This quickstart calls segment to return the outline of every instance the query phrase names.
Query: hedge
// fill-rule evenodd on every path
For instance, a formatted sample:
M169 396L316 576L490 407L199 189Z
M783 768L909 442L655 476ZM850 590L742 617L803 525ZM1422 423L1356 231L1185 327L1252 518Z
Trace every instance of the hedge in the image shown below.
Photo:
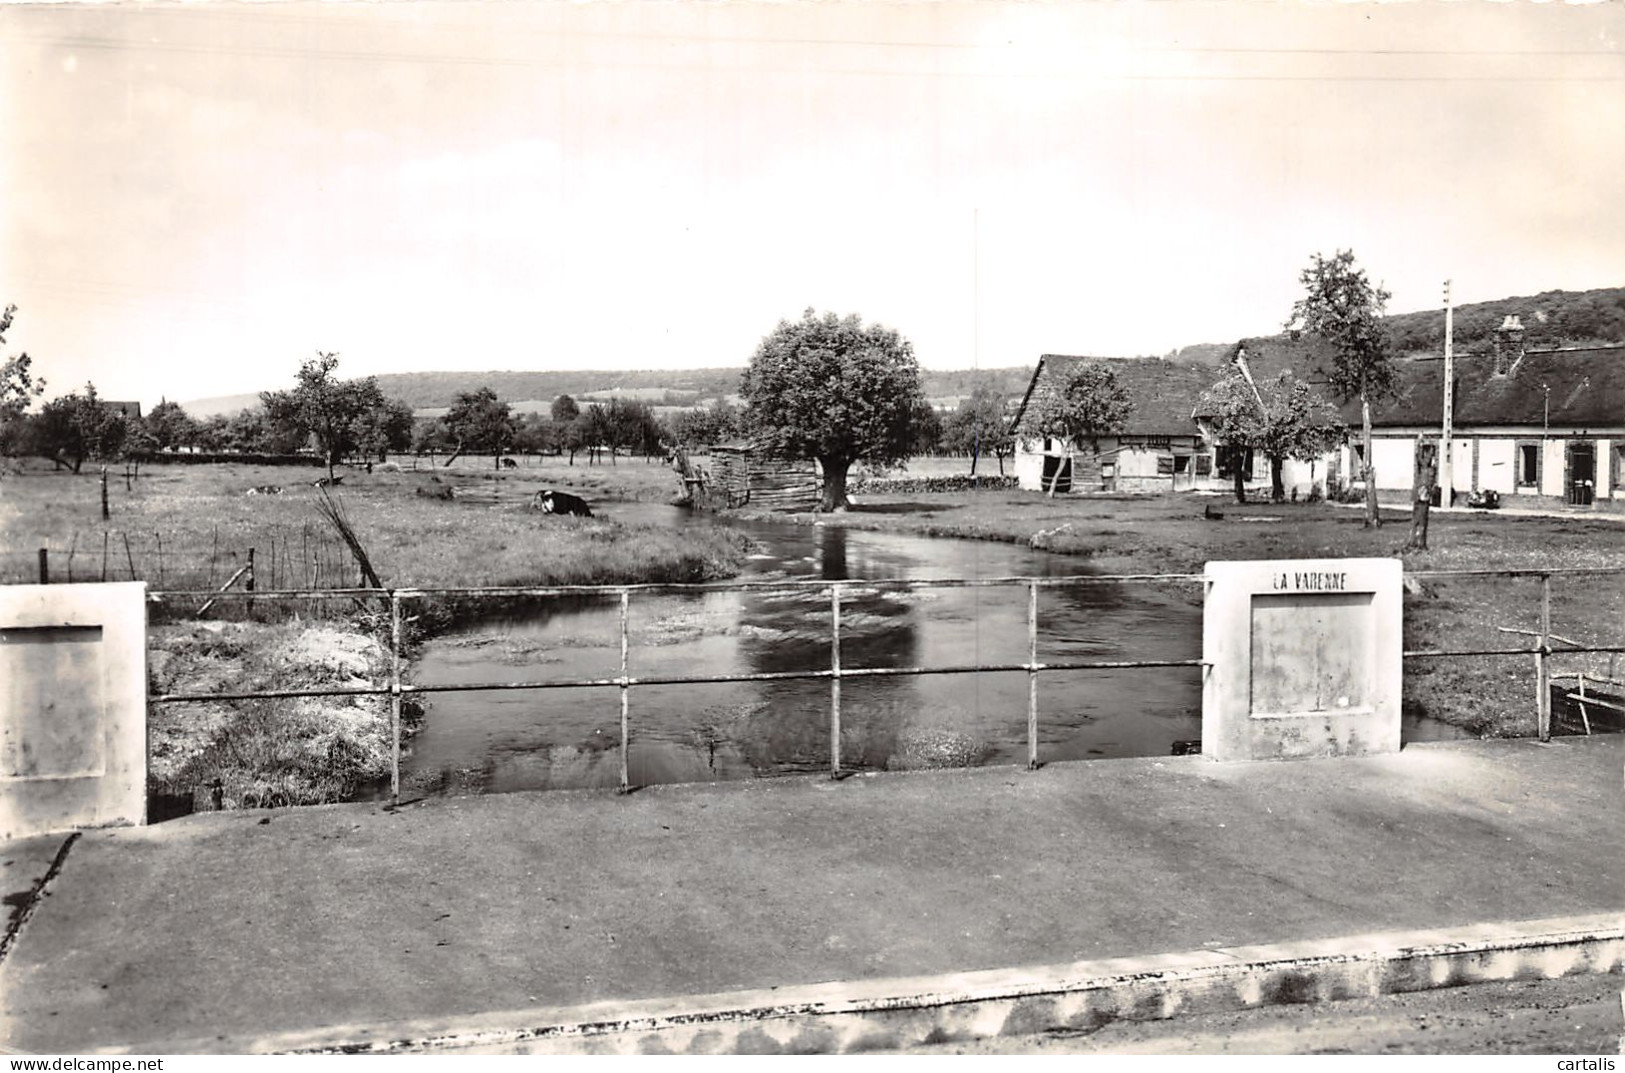
M959 492L1017 488L1017 479L1014 475L996 476L955 475L939 477L856 478L848 483L848 491L853 493L894 494L940 492Z

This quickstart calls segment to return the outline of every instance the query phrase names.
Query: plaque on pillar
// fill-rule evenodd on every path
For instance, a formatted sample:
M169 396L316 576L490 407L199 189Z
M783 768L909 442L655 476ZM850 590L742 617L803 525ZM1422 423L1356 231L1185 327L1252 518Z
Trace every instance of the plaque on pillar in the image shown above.
M1400 746L1402 623L1402 564L1395 558L1207 563L1204 617L1203 755L1222 761L1369 755L1397 751Z

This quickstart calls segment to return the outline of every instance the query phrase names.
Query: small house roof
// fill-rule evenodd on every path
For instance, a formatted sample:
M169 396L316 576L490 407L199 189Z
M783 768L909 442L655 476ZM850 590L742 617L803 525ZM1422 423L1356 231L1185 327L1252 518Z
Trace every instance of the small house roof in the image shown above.
M1046 354L1041 356L1012 424L1018 434L1031 434L1032 430L1024 425L1029 402L1037 395L1053 390L1078 365L1097 364L1111 369L1134 403L1124 431L1128 435L1154 436L1196 435L1197 429L1192 415L1200 395L1220 377L1222 370L1210 365L1172 361L1158 358L1118 358Z

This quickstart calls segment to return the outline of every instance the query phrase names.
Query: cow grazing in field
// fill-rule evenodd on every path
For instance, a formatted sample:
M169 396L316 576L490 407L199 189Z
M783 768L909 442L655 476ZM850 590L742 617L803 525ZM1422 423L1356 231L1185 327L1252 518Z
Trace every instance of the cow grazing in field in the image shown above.
M278 495L282 493L282 487L278 485L264 485L252 487L246 491L245 495Z
M317 479L313 485L318 488L341 485L344 479L342 475L341 476L325 477Z
M503 457L500 462L502 468L509 469L513 469L517 468L517 464L516 460L510 457Z
M535 507L544 513L594 517L586 501L577 496L568 493L551 490L545 490L537 493L534 501Z

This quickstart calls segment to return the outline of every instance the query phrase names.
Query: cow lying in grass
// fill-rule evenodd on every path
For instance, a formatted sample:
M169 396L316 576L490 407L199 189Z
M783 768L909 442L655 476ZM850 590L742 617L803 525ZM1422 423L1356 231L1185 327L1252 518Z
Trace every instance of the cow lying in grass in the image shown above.
M278 485L264 485L252 487L245 492L245 495L277 495L282 493L282 487Z
M577 496L568 493L551 490L545 490L537 493L533 502L535 507L544 513L594 517L586 501Z

